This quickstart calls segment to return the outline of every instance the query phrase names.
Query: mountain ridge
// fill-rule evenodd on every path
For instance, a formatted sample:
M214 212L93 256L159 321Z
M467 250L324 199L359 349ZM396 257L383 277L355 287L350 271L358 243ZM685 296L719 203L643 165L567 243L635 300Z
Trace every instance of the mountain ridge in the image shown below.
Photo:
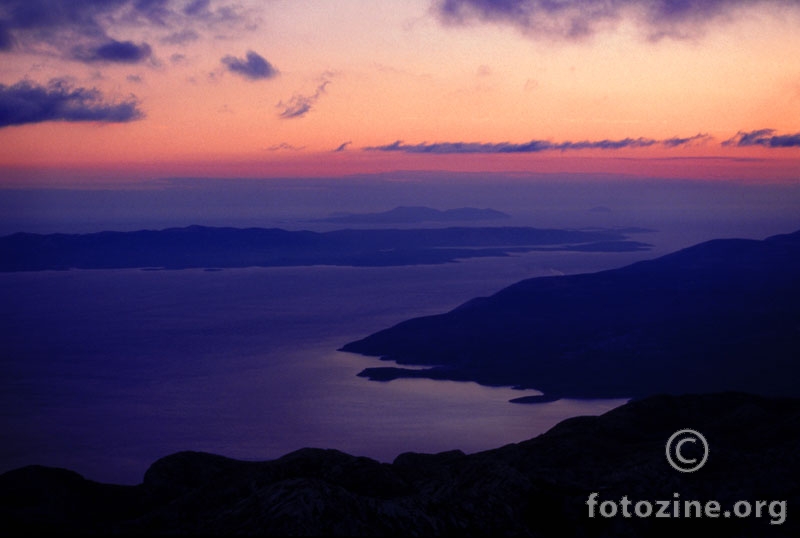
M482 384L516 386L541 390L549 397L630 397L662 392L702 392L712 390L742 390L771 395L800 396L800 389L788 381L800 373L800 298L800 231L759 240L724 239L710 241L658 258L596 273L536 278L520 281L488 297L473 299L446 313L411 319L343 346L341 350L429 368L411 370L399 367L373 367L364 370L358 375L383 382L402 377L477 381Z
M752 536L798 536L800 522L788 507L800 502L800 470L796 456L800 449L800 399L770 398L738 393L673 396L661 395L630 402L600 416L568 418L536 438L469 455L457 450L434 454L403 453L389 464L328 449L305 448L268 462L242 461L203 452L184 451L161 458L149 467L140 485L124 486L97 483L65 469L30 466L0 474L0 529L18 535L361 535L486 536L490 535L614 537L665 536L686 533L729 537ZM722 507L717 517L655 518L590 515L587 499L596 492L598 502L628 500L632 502L660 500L717 501ZM679 473L665 459L665 444L674 431L691 427L705 436L710 450L706 466L693 473ZM741 501L766 503L760 516L725 518L720 513Z

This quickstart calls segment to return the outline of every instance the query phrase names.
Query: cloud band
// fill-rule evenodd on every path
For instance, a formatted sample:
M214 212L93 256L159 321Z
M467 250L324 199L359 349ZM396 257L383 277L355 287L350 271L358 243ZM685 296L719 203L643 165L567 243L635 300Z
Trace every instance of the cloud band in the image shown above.
M617 140L580 141L576 142L567 141L558 143L547 140L534 140L524 143L439 142L435 143L406 144L401 141L396 141L388 145L369 147L364 149L375 151L439 154L474 154L479 153L488 154L535 153L546 151L562 151L595 149L612 150L658 146L673 148L707 140L709 136L705 134L699 134L691 137L660 140L646 138L628 138Z

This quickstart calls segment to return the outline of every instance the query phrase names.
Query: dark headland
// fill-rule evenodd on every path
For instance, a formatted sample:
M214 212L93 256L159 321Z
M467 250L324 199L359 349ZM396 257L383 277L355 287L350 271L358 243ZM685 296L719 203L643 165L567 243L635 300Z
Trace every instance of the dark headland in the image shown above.
M375 367L366 369L359 375L383 382L404 377L476 381L488 385L502 385L538 389L550 398L637 397L660 393L686 393L735 390L775 396L800 396L800 252L800 232L756 240L730 239L709 241L662 257L599 273L529 279L510 286L489 297L474 299L446 313L409 320L343 346L343 350L429 368Z
M796 512L800 497L800 400L767 398L735 393L711 395L657 396L627 404L601 416L569 419L534 439L471 455L456 451L434 454L402 454L389 464L332 450L304 449L270 462L244 462L204 453L181 452L154 462L138 486L119 486L92 482L69 470L32 466L0 474L0 533L7 536L32 535L264 535L634 537L672 536L763 537L800 535L800 519ZM597 502L626 499L633 502L679 501L720 502L719 517L662 518L614 517L589 516L587 498L597 492ZM703 433L711 449L705 467L693 473L679 473L665 459L665 442L673 432L688 427ZM765 501L760 517L723 517L738 501Z

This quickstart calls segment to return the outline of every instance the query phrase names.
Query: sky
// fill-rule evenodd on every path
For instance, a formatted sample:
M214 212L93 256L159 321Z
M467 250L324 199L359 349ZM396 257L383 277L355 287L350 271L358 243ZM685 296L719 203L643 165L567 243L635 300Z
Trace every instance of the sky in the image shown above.
M363 0L0 0L0 186L79 184L92 181L127 182L167 177L261 178L314 177L416 170L477 172L598 173L665 178L725 179L761 182L800 182L800 0L406 0L388 3Z

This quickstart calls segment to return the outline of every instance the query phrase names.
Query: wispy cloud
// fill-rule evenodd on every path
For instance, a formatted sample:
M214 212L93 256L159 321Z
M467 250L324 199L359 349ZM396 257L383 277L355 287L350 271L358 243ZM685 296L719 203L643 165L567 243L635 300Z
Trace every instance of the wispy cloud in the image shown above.
M676 147L693 144L694 143L703 143L712 139L709 135L700 133L691 137L687 137L683 138L679 137L674 137L660 141L665 147Z
M288 143L284 142L279 144L273 145L267 148L268 151L299 151L305 149L306 146L295 146Z
M348 141L341 144L335 149L332 151L337 152L341 152L345 151L348 146L352 144L352 141Z
M251 80L259 80L272 78L278 75L278 72L265 58L253 51L246 52L246 59L242 59L229 55L222 58L221 61L227 68L230 71Z
M135 98L119 103L105 102L101 93L97 89L73 88L65 80L54 79L45 87L26 81L21 81L11 86L0 85L0 128L4 127L51 121L86 122L100 122L115 123L132 121L144 117Z
M697 37L712 22L729 18L746 8L757 6L761 12L772 7L784 9L800 9L800 3L790 0L573 0L437 0L436 9L443 21L452 24L465 24L475 21L501 23L515 26L534 38L578 40L612 27L625 18L634 20L644 30L649 39Z
M316 89L314 93L310 95L306 95L296 94L291 97L288 102L279 102L277 107L283 110L279 114L280 118L288 119L299 118L305 116L309 112L319 99L325 92L330 80L324 80Z
M210 0L193 0L186 5L183 10L184 13L191 16L200 16L205 14L209 12Z
M200 39L200 35L194 29L186 28L167 35L161 39L161 42L173 45L184 45L188 43L196 41Z
M246 11L236 2L226 4L217 2L215 7L211 0L195 0L188 3L182 10L183 14L193 18L215 26L226 25L237 25L243 23L252 28L254 25L253 19L247 16Z
M612 150L658 146L673 148L697 142L708 140L710 136L703 134L699 134L694 136L685 138L673 138L662 140L646 138L628 138L617 140L601 140L591 141L587 140L575 142L568 141L562 142L554 142L547 140L533 140L523 143L512 143L508 142L492 143L470 142L445 142L410 144L406 144L401 141L396 141L388 145L369 147L365 150L412 153L450 154L493 153L497 154L510 153L536 153L546 151L561 151L595 149Z
M772 148L800 147L800 132L792 134L777 135L775 129L762 129L748 132L739 131L735 136L723 142L723 146L735 146L739 147L754 146L760 146Z

